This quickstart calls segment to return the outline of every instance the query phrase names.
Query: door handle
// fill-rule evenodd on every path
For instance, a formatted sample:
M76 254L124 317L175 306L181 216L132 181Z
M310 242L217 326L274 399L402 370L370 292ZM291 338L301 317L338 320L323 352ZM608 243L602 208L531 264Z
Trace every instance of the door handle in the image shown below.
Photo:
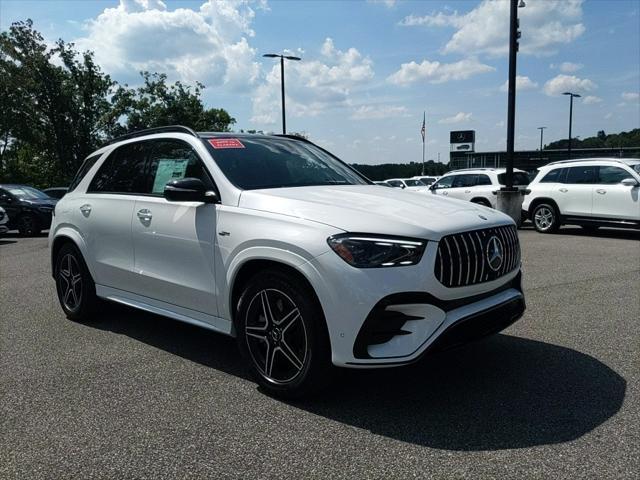
M146 220L147 221L152 219L152 214L150 210L146 209L142 209L137 212L137 217L142 220Z
M569 190L566 188L560 188L559 191L563 193L565 193Z
M448 192L444 191L446 192L442 192L443 195L448 195Z
M596 189L596 192L599 194L606 194L606 190L602 189Z
M471 193L471 190L465 190L465 193Z
M80 208L81 213L86 217L88 217L91 211L91 205L87 204L83 204Z

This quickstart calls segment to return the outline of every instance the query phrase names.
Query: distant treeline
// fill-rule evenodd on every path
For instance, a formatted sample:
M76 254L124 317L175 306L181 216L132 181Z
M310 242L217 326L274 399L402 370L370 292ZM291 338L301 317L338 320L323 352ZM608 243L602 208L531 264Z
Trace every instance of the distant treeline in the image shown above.
M423 174L423 164L419 162L411 162L407 164L399 164L391 163L375 165L357 164L352 164L353 167L370 179L375 181L393 178L406 178ZM448 166L442 163L431 161L424 163L424 175L434 175L439 176L448 171Z
M640 127L627 132L623 132L616 134L606 134L604 130L598 131L597 136L589 137L583 139L573 138L572 143L572 148L609 148L636 147L640 146ZM564 149L568 148L568 139L562 139L545 145L544 149Z

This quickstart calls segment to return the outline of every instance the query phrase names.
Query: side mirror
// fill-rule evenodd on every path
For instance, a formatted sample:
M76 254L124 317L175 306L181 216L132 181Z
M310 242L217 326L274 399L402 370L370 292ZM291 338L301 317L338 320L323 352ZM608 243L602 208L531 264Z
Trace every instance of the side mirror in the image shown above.
M182 178L184 179L175 180L166 184L164 191L164 197L169 201L192 201L208 203L215 203L219 202L217 194L213 191L208 191L202 180L195 178Z
M433 191L436 190L436 185L437 184L433 183L429 186L429 190Z
M626 178L621 181L621 184L625 186L631 186L633 187L638 186L638 182L635 179L631 178Z

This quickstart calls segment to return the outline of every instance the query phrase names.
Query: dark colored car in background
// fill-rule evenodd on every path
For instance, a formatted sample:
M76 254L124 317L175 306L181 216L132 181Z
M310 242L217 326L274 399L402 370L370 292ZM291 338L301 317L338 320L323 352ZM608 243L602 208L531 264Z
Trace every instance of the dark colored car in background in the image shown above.
M48 229L51 223L52 213L57 201L41 191L29 186L17 184L0 184L0 205L6 212L9 218L8 226L9 230L17 229L22 236L37 235L41 230Z
M50 188L47 188L42 191L50 197L56 199L60 199L67 193L68 189L67 187L54 187Z

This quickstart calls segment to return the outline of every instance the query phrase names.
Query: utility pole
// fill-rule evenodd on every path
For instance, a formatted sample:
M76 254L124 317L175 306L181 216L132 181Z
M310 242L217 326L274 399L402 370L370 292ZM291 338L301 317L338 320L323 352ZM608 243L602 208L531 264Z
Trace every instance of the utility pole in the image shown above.
M284 59L296 61L300 61L301 57L283 55L281 54L264 54L263 57L272 58L280 58L281 74L281 86L282 108L282 133L286 135L286 125L285 102L285 88L284 65Z
M513 187L514 151L515 121L517 54L519 48L518 41L520 37L518 14L518 8L526 6L524 0L510 0L509 58L508 95L506 168L505 179L505 186L500 189L497 193L498 209L513 218L518 226L521 222L521 207L523 199L518 189Z
M538 128L540 131L540 151L544 150L543 149L543 130L547 128L548 127L543 126L542 127L538 127Z

